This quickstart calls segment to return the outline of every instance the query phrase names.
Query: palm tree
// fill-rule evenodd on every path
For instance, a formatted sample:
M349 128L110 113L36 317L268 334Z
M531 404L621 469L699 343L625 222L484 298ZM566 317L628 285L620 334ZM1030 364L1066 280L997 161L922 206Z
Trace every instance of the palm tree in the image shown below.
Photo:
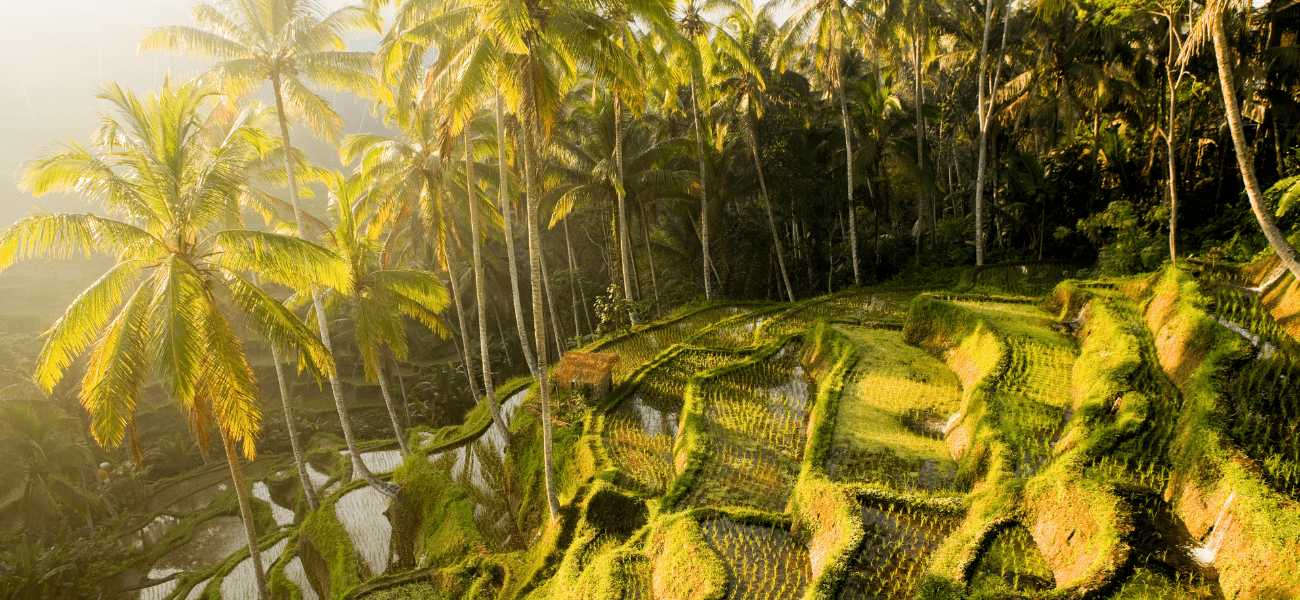
M361 355L367 379L378 382L402 456L409 454L406 437L398 417L384 370L384 346L400 361L406 359L408 347L403 316L408 316L444 338L450 333L439 314L448 304L448 293L433 273L421 270L383 268L383 230L373 222L364 227L365 205L359 189L366 181L359 178L349 181L335 173L330 180L331 203L336 209L337 223L325 236L326 246L334 250L339 257L337 278L348 283L336 293L326 296L327 311L330 304L351 317L358 350Z
M478 330L480 345L480 359L484 383L485 399L492 408L493 416L506 444L510 442L510 433L496 405L495 391L488 348L487 325L487 306L486 283L482 255L483 236L481 231L479 198L474 178L474 155L470 125L468 121L462 129L463 148L465 160L466 201L469 207L470 219L472 255L475 287Z
M767 10L755 11L751 0L741 0L723 20L720 32L715 38L725 75L721 86L733 106L731 113L739 117L739 124L752 156L783 282L789 302L796 300L787 269L784 253L773 212L757 144L757 122L762 117L766 102L766 82L758 64L768 62L765 45L778 33ZM736 35L732 37L729 30L734 30Z
M776 61L779 70L783 70L786 61L797 52L802 52L814 60L823 77L831 86L831 92L839 103L845 140L850 249L855 284L861 283L857 249L856 220L854 201L854 165L852 139L852 125L845 96L846 76L846 55L870 27L864 5L843 0L803 0L782 27ZM781 0L780 7L795 4L801 0Z
M987 1L985 7L982 42L978 66L977 114L979 129L977 173L976 177L974 219L976 266L982 266L984 262L984 245L983 224L985 215L984 198L984 184L987 170L988 136L993 111L996 104L996 95L1002 70L1007 35L1011 19L1011 10L1014 5L1014 0L1008 0L1003 11L1003 29L1000 48L996 57L997 65L991 84L988 84L988 53L993 14L993 1Z
M701 53L712 49L708 34L714 27L705 17L705 13L719 5L729 4L729 0L707 0L700 2L693 0L683 0L677 21L681 33L685 40L673 46L686 49L679 58L679 70L684 71L679 78L689 78L691 112L695 134L700 196L700 227L699 234L703 253L702 270L706 300L713 300L712 281L709 275L711 270L715 270L711 259L709 232L709 200L704 137L700 121L700 103L699 82L704 76L704 69L713 67L705 64Z
M355 176L372 184L375 189L364 197L369 212L373 213L377 229L387 228L391 245L403 236L408 243L407 252L425 265L440 263L446 267L460 325L460 341L452 340L464 361L468 361L467 332L460 301L459 280L455 278L454 223L450 216L449 200L445 191L449 171L442 148L445 141L445 122L439 120L437 113L422 106L419 98L405 99L406 105L390 105L388 116L402 135L392 138L372 133L353 135L345 139L340 155L345 163L357 162ZM488 396L488 404L493 420L500 429L506 428L494 397ZM479 397L479 388L470 363L464 362L466 379L474 396Z
M263 81L269 81L274 97L286 169L286 180L299 237L308 239L307 222L300 204L287 112L292 111L318 134L333 141L342 122L325 99L308 89L303 80L312 80L340 89L359 91L373 88L370 53L343 51L342 33L350 28L376 25L374 13L348 7L323 16L317 0L225 0L226 13L210 5L194 6L190 14L199 27L169 26L151 30L140 43L140 51L166 50L219 60L210 74L224 85L226 95L240 98ZM329 378L346 444L352 457L354 469L369 484L387 495L396 496L396 487L375 477L360 459L338 378ZM321 342L332 354L332 344L318 291L312 293Z
M236 443L248 459L254 458L261 416L256 381L235 331L238 324L331 374L335 371L328 351L292 313L240 273L249 270L274 283L305 286L314 279L327 277L333 253L292 236L242 230L240 197L244 188L244 168L250 157L247 128L240 120L222 121L220 112L207 116L199 111L212 93L194 83L175 85L168 80L159 94L142 98L112 83L98 96L111 102L121 117L105 116L93 151L73 145L28 166L21 184L39 196L51 192L75 192L102 200L108 210L125 216L120 220L86 214L39 214L17 222L0 236L0 268L24 257L66 257L77 251L114 253L117 263L77 298L50 330L36 364L35 381L48 393L79 354L90 353L78 398L91 416L92 437L106 448L120 444L129 430L139 460L133 415L148 376L153 375L171 398L179 403L201 448L206 448L214 426L221 437L244 524L261 596L267 596L264 572Z
M1238 164L1252 210L1268 242L1281 261L1296 279L1300 279L1300 254L1288 241L1285 234L1279 229L1272 213L1263 203L1264 198L1255 171L1252 147L1245 137L1239 102L1236 91L1236 81L1231 62L1231 53L1224 23L1229 9L1235 7L1249 10L1250 4L1239 0L1210 0L1193 27L1180 57L1181 61L1186 62L1208 38L1212 40L1227 118Z
M77 488L76 482L92 463L89 449L79 443L74 434L80 423L52 404L29 401L7 400L0 404L0 458L7 467L0 473L0 484L10 491L0 503L0 525L19 526L25 531L46 532L78 515L86 514L92 504L85 493Z

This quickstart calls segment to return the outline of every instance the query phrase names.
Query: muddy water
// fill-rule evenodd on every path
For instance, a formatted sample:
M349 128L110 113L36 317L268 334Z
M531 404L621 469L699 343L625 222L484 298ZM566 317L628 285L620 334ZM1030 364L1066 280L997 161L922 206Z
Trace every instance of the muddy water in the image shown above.
M482 491L489 491L488 483L485 477L482 461L477 459L470 450L471 445L476 445L483 449L490 449L491 453L499 460L504 458L505 438L501 431L493 424L476 440L471 444L432 455L427 459L434 464L449 464L450 472L454 480L467 479ZM500 407L501 416L508 428L513 422L516 410L522 405L528 393L528 387L510 396Z
M402 464L403 460L399 450L387 450L383 451L362 452L361 457L362 462L374 475L381 475L390 473ZM355 471L352 475L352 480L357 480L360 476ZM339 453L347 457L350 453L344 449Z
M1127 498L1134 506L1132 543L1136 566L1156 573L1167 579L1183 582L1183 588L1196 591L1199 598L1224 598L1218 579L1218 573L1212 562L1217 550L1212 532L1205 543L1193 537L1184 524L1157 493L1142 493ZM1215 528L1222 527L1223 514ZM1231 499L1224 507L1230 506Z
M295 519L295 515L294 511L277 504L272 498L268 487L264 481L259 481L254 484L252 495L256 498L269 504L271 508L273 517L277 524L282 527L292 525Z
M123 537L120 542L139 551L152 548L180 519L169 514L162 514L136 532Z
M211 581L209 577L193 587L190 592L186 595L185 600L198 600L205 590L208 585Z
M160 558L153 566L153 570L160 571L174 569L178 571L196 572L224 559L232 553L246 546L247 540L241 519L237 516L221 516L210 519L195 527L190 540L178 548Z
M223 492L228 489L228 484L221 483L216 485L210 486L197 491L175 502L167 508L168 511L176 514L187 514L205 508Z
M163 600L169 596L177 587L178 583L175 578L144 589L139 592L139 600ZM152 580L160 579L182 572L178 569L160 569L154 568L148 572L147 577Z
M314 589L311 585L300 558L296 556L284 567L284 572L289 581L296 585L302 596L303 600L320 600Z
M393 529L388 517L384 514L391 502L390 498L371 487L364 487L343 495L336 503L335 508L339 520L351 539L353 547L361 557L370 577L382 574L388 569L391 553L390 548Z
M224 559L232 553L246 547L247 543L241 518L232 516L211 518L195 528L189 541L164 556L153 565L146 575L147 579L156 580L180 573L200 571ZM174 592L178 582L173 579L141 590L139 600L162 600Z
M220 587L221 595L223 600L257 600L258 594L255 572L251 558L247 558L242 561L225 576ZM268 570L281 555L287 545L288 538L279 541L269 548L262 551L261 557L264 569Z
M496 549L522 548L523 539L514 520L518 500L509 494L503 462L505 457L505 437L496 426L492 425L473 443L428 457L429 461L446 469L453 479L469 496L475 505L474 519ZM516 412L527 396L528 390L524 389L510 396L501 406L501 416L508 426L513 422Z

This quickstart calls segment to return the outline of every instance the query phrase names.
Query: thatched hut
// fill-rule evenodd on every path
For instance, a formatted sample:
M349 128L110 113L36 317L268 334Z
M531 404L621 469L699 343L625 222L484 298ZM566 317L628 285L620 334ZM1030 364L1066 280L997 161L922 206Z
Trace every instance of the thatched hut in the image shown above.
M612 372L619 362L619 355L611 353L598 353L570 352L564 355L553 371L553 379L558 387L574 390L593 398L600 398L609 394L612 386Z

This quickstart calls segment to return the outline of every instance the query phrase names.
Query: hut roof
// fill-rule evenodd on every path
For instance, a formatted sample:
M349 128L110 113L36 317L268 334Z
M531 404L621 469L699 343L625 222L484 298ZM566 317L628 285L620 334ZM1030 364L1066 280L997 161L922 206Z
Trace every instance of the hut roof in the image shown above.
M599 383L607 377L610 377L613 369L619 362L619 355L611 353L601 353L569 352L563 356L553 372L555 378L560 382L564 383L577 382L593 384Z

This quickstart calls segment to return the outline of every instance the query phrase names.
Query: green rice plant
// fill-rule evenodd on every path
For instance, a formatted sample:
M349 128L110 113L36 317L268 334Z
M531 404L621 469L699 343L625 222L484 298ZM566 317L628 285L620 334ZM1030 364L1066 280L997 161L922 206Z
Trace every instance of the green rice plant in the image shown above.
M801 598L811 578L811 565L807 547L786 529L736 522L725 516L705 519L700 525L706 540L723 560L728 575L728 600L780 600Z
M973 283L976 289L998 290L1008 293L1024 296L1040 296L1050 291L1059 282L1074 276L1080 269L1075 265L1066 263L1044 262L1033 263L994 265L980 269L974 274Z
M618 354L620 360L613 373L614 384L622 383L639 366L675 344L683 341L705 328L721 320L751 311L753 307L739 306L714 306L685 315L681 318L660 323L632 332L597 345L591 349L592 351Z
M680 423L685 386L690 377L697 372L735 361L740 357L733 354L690 349L685 349L644 376L639 386L606 416L602 434L611 459L619 470L619 484L652 495L663 494L676 474L673 465L673 447Z
M1050 567L1046 562L1028 530L1023 525L1015 524L999 531L977 562L970 583L971 595L975 597L997 597L1001 594L1038 593L1049 590L1055 586L1054 576Z
M961 399L960 383L943 362L904 342L899 331L839 325L838 330L858 346L861 358L849 378L837 417L831 452L825 467L829 476L840 481L879 483L901 490L945 490L952 482L956 466L943 439L947 421L959 408Z
M687 506L744 506L772 512L783 512L798 475L806 441L808 420L811 407L808 382L799 363L801 343L791 342L767 359L702 382L705 429L712 441L701 479L688 500Z
M942 512L909 504L865 500L862 509L862 518L865 535L862 545L854 559L839 598L843 600L872 599L904 600L913 596L917 584L926 570L931 553L950 535L960 522L960 514Z
M808 301L798 305L772 319L763 325L762 330L767 336L776 337L804 331L819 318L864 324L868 323L901 326L905 319L911 299L917 295L918 291L867 289L850 291Z
M990 321L1004 337L1009 350L1007 366L995 385L992 400L992 416L1012 449L1017 476L1029 476L1039 471L1052 455L1052 445L1057 441L1070 414L1066 408L1071 404L1070 381L1073 363L1077 353L1068 337L1052 329L1053 319L1048 313L1031 304L960 301L958 305L969 308Z

